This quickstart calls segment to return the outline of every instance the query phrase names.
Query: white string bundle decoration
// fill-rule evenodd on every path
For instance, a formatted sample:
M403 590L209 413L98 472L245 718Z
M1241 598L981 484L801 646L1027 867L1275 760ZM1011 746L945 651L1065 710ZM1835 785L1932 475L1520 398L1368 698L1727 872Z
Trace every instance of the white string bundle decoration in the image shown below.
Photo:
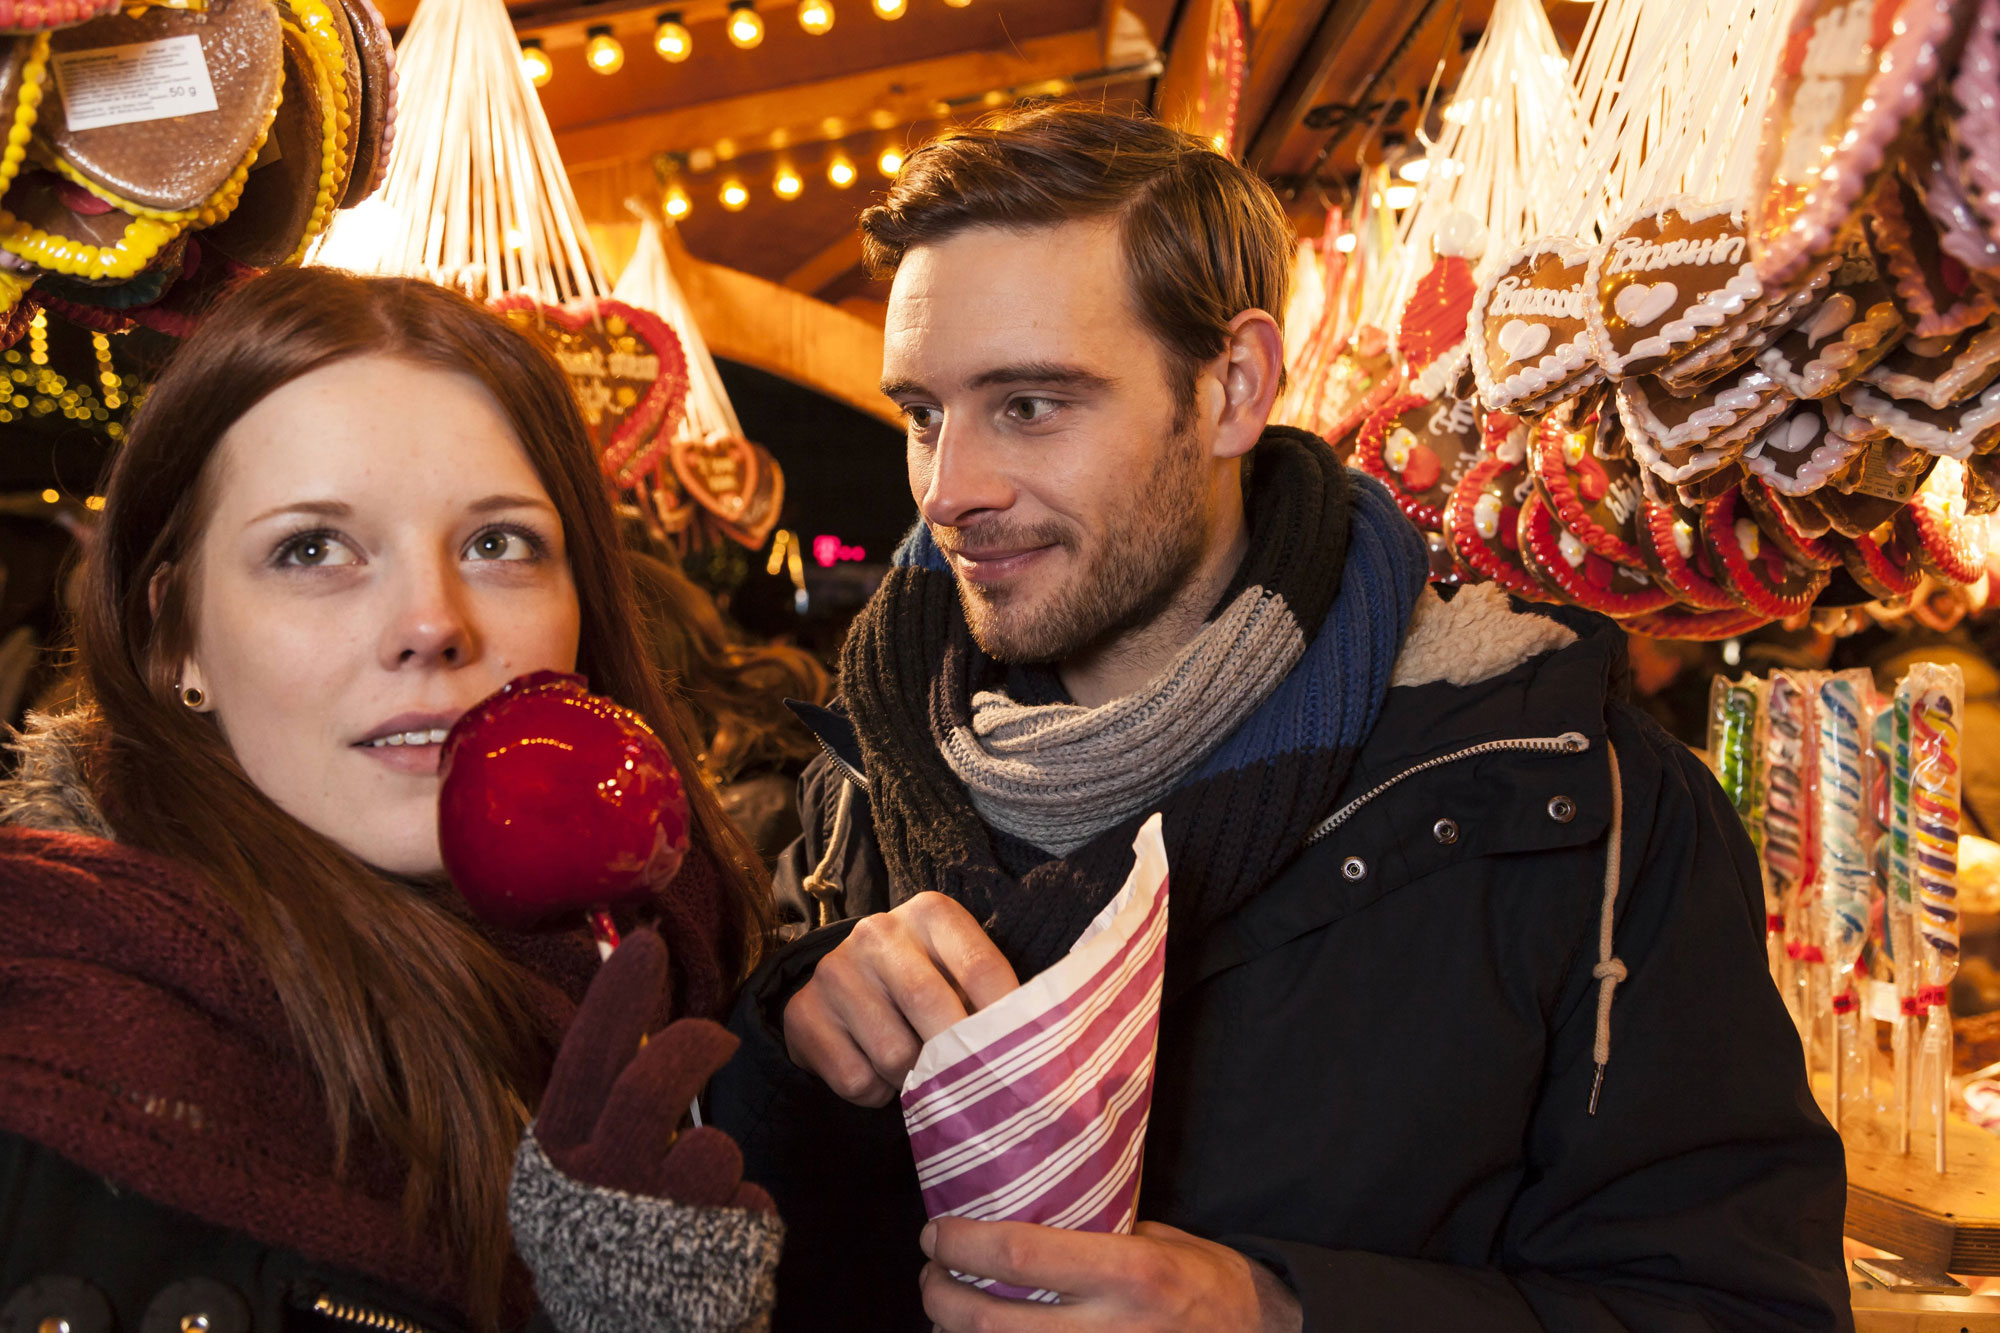
M716 365L668 261L659 224L649 217L643 219L639 240L632 259L620 277L612 295L618 300L657 313L679 337L686 360L689 384L684 414L675 438L706 441L743 436L742 428Z
M610 292L538 97L521 68L519 44L502 0L422 0L396 53L400 95L396 146L383 188L367 203L340 216L311 261L359 272L415 276L458 288L480 300L515 291L555 304Z
M1588 128L1568 175L1551 175L1552 198L1561 201L1563 216L1551 219L1549 231L1589 242L1646 203L1682 195L1721 202L1743 200L1751 185L1763 113L1793 0L1598 0L1578 47L1574 72L1576 96Z
M1452 99L1443 112L1443 129L1429 146L1418 198L1402 219L1397 250L1385 280L1368 294L1363 320L1387 328L1431 263L1433 239L1455 214L1465 214L1486 228L1484 255L1489 259L1551 229L1566 197L1551 185L1570 179L1581 134L1578 109L1568 81L1568 66L1539 0L1497 0L1490 23L1470 56ZM1651 0L1655 8L1670 9L1676 6Z

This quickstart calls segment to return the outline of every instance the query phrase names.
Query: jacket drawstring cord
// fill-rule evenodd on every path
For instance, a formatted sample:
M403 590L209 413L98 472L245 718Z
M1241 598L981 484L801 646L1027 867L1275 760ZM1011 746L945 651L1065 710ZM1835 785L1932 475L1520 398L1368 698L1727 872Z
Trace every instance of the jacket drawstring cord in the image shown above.
M840 794L836 800L832 830L818 863L802 882L802 886L816 902L818 918L813 928L822 928L836 921L835 905L843 897L844 891L835 873L835 865L840 849L847 840L852 819L851 806L857 795L852 782L840 783Z
M1595 1064L1595 1075L1589 1101L1589 1114L1595 1117L1610 1053L1610 1020L1615 988L1627 978L1627 967L1613 952L1614 915L1620 880L1623 826L1623 792L1616 749L1607 742L1610 765L1612 809L1598 936L1598 961L1592 974L1599 984L1593 1056Z

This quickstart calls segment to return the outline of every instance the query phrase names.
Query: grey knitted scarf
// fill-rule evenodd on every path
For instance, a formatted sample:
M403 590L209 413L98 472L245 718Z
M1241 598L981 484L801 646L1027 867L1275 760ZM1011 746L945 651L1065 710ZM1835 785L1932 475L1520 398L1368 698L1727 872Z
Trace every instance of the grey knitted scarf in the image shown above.
M974 694L969 725L956 725L940 738L940 748L984 822L1055 856L1065 856L1171 792L1266 699L1304 654L1306 638L1283 596L1259 586L1245 587L1157 677L1133 694L1094 708L1068 703L1024 704L994 690Z

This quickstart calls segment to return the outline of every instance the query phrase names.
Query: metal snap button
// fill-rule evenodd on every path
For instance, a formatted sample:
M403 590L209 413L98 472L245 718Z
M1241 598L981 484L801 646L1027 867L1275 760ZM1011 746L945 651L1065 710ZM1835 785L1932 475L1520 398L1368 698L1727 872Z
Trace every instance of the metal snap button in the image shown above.
M1550 817L1558 823L1569 823L1577 813L1574 801L1566 795L1558 795L1550 800L1547 808Z
M1344 877L1351 882L1358 881L1364 878L1367 873L1366 862L1357 856L1350 856L1343 861L1341 871Z
M51 1316L43 1319L38 1326L38 1333L71 1333L71 1326L68 1320Z
M210 1320L206 1314L198 1313L183 1316L180 1322L181 1333L208 1333L210 1326Z
M1439 844L1448 846L1454 844L1459 838L1459 827L1454 820L1447 818L1441 818L1434 824L1432 832L1435 839Z

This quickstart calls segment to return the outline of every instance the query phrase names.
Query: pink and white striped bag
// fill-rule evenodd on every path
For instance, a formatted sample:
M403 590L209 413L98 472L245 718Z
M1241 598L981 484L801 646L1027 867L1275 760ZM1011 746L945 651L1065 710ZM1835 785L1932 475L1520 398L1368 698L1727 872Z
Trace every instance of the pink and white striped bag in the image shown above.
M900 1097L929 1216L1020 1221L1080 1230L1129 1233L1133 1228L1153 1080L1168 914L1168 867L1157 813L1139 830L1132 875L1062 959L997 1002L931 1038L905 1083ZM960 1274L995 1295L1054 1303L1058 1294Z

